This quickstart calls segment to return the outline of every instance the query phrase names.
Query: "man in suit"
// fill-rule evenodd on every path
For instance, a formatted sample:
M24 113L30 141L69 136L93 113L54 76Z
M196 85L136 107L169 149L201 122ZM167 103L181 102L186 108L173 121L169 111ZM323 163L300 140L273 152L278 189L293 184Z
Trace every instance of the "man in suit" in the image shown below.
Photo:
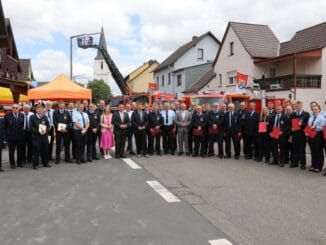
M99 160L99 159L96 154L97 133L100 129L100 116L96 110L95 109L95 105L92 103L90 103L87 112L90 122L90 126L87 133L87 160L88 162L92 162L92 160Z
M4 108L1 104L0 106L0 172L4 172L4 169L2 167L2 150L4 146L5 136L5 120L4 115L5 117Z
M68 142L68 148L70 152L70 148L72 148L72 158L75 159L76 159L75 148L74 138L73 133L74 133L73 126L73 122L70 122L72 123L68 125L68 130L67 134ZM76 111L74 103L73 104L72 102L68 104L68 106L67 110L71 118L73 118L73 116Z
M247 148L244 143L246 141L247 141L245 133L244 135L245 130L246 118L247 118L248 112L246 109L246 104L243 100L239 105L239 111L238 109L239 118L240 130L242 135L243 141L243 152L246 157L248 155ZM241 138L240 140L240 146L241 144Z
M167 101L165 104L164 102L164 108L161 112L163 119L162 135L163 145L164 154L168 154L171 153L171 155L175 155L174 138L176 128L175 127L175 113L174 111L170 109L170 105Z
M225 135L226 128L226 124L225 117L227 112L225 103L221 103L218 113L219 117L219 124L218 143L218 157L221 158L225 157L224 154L224 141L226 145L226 133Z
M251 159L254 157L256 160L258 157L257 136L258 134L259 114L255 111L257 105L253 102L251 102L250 105L250 110L247 114L245 120L244 127L244 131L242 132L244 140L244 152L246 152L245 159Z
M231 158L231 141L232 139L234 150L234 157L237 161L238 160L240 155L240 148L241 130L240 113L235 111L234 110L234 105L235 104L231 103L228 106L228 111L225 116L225 127L226 133L225 131L226 137L226 158Z
M148 151L150 155L154 153L154 149L156 153L156 154L160 156L161 156L161 147L160 143L161 139L161 131L159 131L155 136L154 132L158 131L156 130L161 130L161 128L163 124L163 118L159 111L158 103L154 103L152 106L152 112L149 114L148 119L148 126L150 134L149 137L148 147ZM155 150L154 147L154 140L155 142Z
M56 135L56 159L54 163L59 164L61 159L60 155L61 153L62 145L64 146L65 160L65 162L71 162L70 156L68 128L69 126L72 122L72 118L67 110L65 110L65 103L61 100L58 105L58 110L54 111L53 116L53 122L56 132L55 137Z
M114 126L115 149L115 155L117 159L122 158L126 158L125 153L125 143L128 131L128 128L131 126L130 121L128 114L128 113L124 112L124 106L123 104L119 104L118 109L118 111L114 112L113 116L112 117L112 123Z
M269 164L271 165L279 165L280 167L284 167L285 156L288 142L288 137L291 131L291 127L290 122L287 116L282 113L283 109L281 105L277 105L276 108L276 113L270 117L269 126L269 132L272 132L274 127L276 128L280 128L282 134L278 137L280 138L275 138L271 137L271 146L272 150L273 162ZM280 150L280 155L279 153Z
M268 111L270 116L271 116L275 115L276 111L274 109L274 105L273 101L269 101L267 104Z
M30 130L32 135L33 147L34 151L33 158L34 156L33 164L33 168L34 170L38 169L39 164L39 160L41 157L41 160L43 167L47 167L47 168L51 167L48 162L49 162L48 156L49 156L48 152L49 145L48 134L50 130L50 124L48 120L48 117L44 115L44 108L40 103L36 108L36 114L30 117Z
M128 142L127 147L127 151L129 154L134 155L135 153L133 151L133 127L129 127L127 131L128 131L127 136L128 140L127 140ZM132 115L135 110L132 110L132 107L130 103L127 103L126 106L126 112L128 115L131 120ZM136 103L134 102L132 103L135 104L136 107Z
M214 103L213 106L213 110L211 110L208 114L207 127L208 125L208 142L209 144L208 157L214 156L214 143L218 141L219 132L221 123L221 119L223 119L224 117L221 118L220 115L219 111L219 107L218 103Z
M19 167L23 167L23 161L22 163L23 158L22 155L23 149L22 151L23 144L22 137L24 134L23 128L24 124L24 116L19 111L19 107L17 104L13 104L12 108L12 112L8 113L5 117L5 122L6 136L8 144L9 152L9 159L11 167L11 168L15 169L16 167L15 156L15 151L17 151L17 166Z
M190 155L189 144L189 135L191 120L192 116L191 112L187 111L186 108L186 104L181 102L180 106L180 110L176 112L176 123L178 135L178 139L179 151L178 155L182 155L182 154L186 153L186 155Z
M194 140L194 148L193 157L197 157L200 152L201 157L205 157L206 155L205 142L205 135L206 131L207 119L206 115L203 112L202 105L201 107L200 105L196 107L196 112L192 116L191 124L194 132L193 134Z
M302 170L306 169L306 149L307 137L305 136L304 129L307 125L310 116L309 113L303 110L303 105L301 101L297 101L295 105L295 112L292 113L291 120L294 119L298 119L299 121L300 128L299 130L295 130L292 125L292 133L293 155L293 163L289 166L290 168L299 167L299 163Z
M52 102L50 101L46 101L45 106L45 110L46 108L45 114L48 118L48 120L50 124L50 129L49 133L48 133L50 137L49 148L49 160L53 161L52 154L53 150L54 136L54 129L53 118L53 114L54 110L52 108Z
M31 134L29 128L29 121L31 116L35 114L31 112L30 111L30 107L28 104L24 104L23 106L23 110L22 114L24 115L24 127L23 125L24 132L22 142L23 140L22 153L22 160L24 164L33 162L33 144Z
M142 104L139 104L137 110L133 112L131 120L132 128L133 126L136 142L136 151L138 156L150 157L147 153L147 136L148 118L148 114L142 109L144 109Z

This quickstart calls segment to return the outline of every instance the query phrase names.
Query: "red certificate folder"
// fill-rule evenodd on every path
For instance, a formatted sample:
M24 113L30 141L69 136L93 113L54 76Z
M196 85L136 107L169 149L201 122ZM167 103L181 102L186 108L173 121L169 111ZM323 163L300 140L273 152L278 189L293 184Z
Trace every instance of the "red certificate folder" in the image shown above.
M326 126L324 126L323 129L323 138L326 139Z
M271 137L275 139L279 139L281 132L281 128L279 127L273 127L273 129L271 133L270 134Z
M300 119L298 118L294 118L290 121L292 121L292 128L294 131L298 131L302 129L301 128L299 122L300 124Z
M159 134L160 133L160 129L158 128L153 128L149 131L151 131L152 136L155 136Z
M304 130L306 136L308 136L310 138L314 138L317 134L318 133L314 130L316 129L311 128L311 126L306 126Z
M193 135L196 136L203 137L204 134L202 129L200 130L199 131L196 127L194 130L193 128Z
M260 133L264 133L267 132L267 123L265 122L259 122L259 128L258 132Z
M213 127L210 127L208 130L209 134L211 134L215 135L219 133L219 129L218 126L215 130Z
M241 133L237 133L235 136L235 141L240 141L241 139Z

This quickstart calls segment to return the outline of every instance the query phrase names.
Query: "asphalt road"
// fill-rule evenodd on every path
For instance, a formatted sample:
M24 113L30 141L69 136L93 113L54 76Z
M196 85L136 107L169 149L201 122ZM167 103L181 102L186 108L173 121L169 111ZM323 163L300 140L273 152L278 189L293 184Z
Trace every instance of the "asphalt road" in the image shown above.
M65 164L53 165L51 169L41 168L36 171L32 170L31 166L21 169L12 170L8 168L8 162L4 159L6 172L0 174L0 245L35 245L39 244L54 245L174 245L228 244L216 241L227 237L184 201L176 202L168 202L157 193L147 182L158 180L144 169L134 169L121 160L112 159L97 161L81 165L71 164ZM5 159L8 154L4 152Z
M154 156L148 159L144 158L134 158L134 160L144 167L160 180L165 186L183 200L187 202L217 227L234 239L237 244L250 245L326 245L326 178L318 174L298 169L289 169L287 165L282 168L239 158L241 160L212 158L196 158L181 156Z

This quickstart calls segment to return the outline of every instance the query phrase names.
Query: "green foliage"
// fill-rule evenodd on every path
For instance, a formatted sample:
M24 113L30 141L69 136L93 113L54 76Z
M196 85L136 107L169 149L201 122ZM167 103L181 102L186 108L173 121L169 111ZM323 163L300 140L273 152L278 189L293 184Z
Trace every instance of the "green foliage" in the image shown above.
M105 101L109 98L108 97L112 96L111 90L110 86L105 83L101 78L101 80L97 80L95 79L91 81L89 81L88 86L89 89L92 89L92 101L97 104L99 101L100 100L104 99Z

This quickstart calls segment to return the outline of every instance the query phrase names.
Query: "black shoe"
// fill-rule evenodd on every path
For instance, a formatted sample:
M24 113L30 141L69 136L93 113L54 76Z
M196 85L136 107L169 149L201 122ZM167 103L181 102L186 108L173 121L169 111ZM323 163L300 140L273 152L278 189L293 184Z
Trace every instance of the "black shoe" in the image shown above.
M290 163L289 168L294 168L298 167L298 164L291 164Z
M55 160L55 164L60 164L60 160Z
M302 170L306 170L306 166L305 165L301 165L300 168Z
M323 176L326 176L326 172L324 172Z
M183 152L179 152L178 155L178 156L182 156L183 154Z
M247 160L252 159L252 157L250 156L245 156L246 161Z
M312 172L315 170L313 169L315 168L311 167L310 166L309 171L313 171Z
M101 160L97 157L93 157L93 160Z
M46 164L44 165L43 166L43 167L50 168L51 168L51 165L47 164Z
M315 168L313 172L318 173L320 173L322 171L318 169L316 169Z
M165 151L164 153L165 155L169 154L169 153Z
M272 165L278 165L280 163L276 162L272 161L274 162L270 162L267 164Z
M36 170L38 169L38 166L37 165L33 165L33 169Z
M21 164L16 165L20 168L24 168L24 166L25 165Z
M228 155L223 157L226 159L230 159L232 157Z
M76 164L79 164L80 166L81 162L82 161L77 160L76 159Z
M135 152L131 151L128 153L131 155L135 155Z
M79 162L83 164L87 162L85 160L81 160L81 161Z
M239 160L239 156L234 156L234 159Z
M198 154L193 154L192 157L198 157Z
M255 159L256 162L262 162L262 159L260 158Z
M124 155L121 155L120 158L128 158Z
M280 167L284 167L284 163L279 163L278 166Z
M175 155L175 152L171 152L171 155Z
M5 170L1 168L0 171L0 172L4 172Z
M221 160L224 156L222 155L218 155L218 156Z
M214 155L215 154L211 153L206 156L208 157L213 157Z
M269 158L268 160L266 160L263 162L269 164L270 162Z
M69 159L65 160L66 163L71 163L73 162Z
M162 155L159 151L157 154L158 156L162 156Z
M16 169L17 168L16 165L11 165L11 169Z
M88 162L92 162L92 159L87 159Z
M189 152L187 152L186 155L189 156L192 154Z

